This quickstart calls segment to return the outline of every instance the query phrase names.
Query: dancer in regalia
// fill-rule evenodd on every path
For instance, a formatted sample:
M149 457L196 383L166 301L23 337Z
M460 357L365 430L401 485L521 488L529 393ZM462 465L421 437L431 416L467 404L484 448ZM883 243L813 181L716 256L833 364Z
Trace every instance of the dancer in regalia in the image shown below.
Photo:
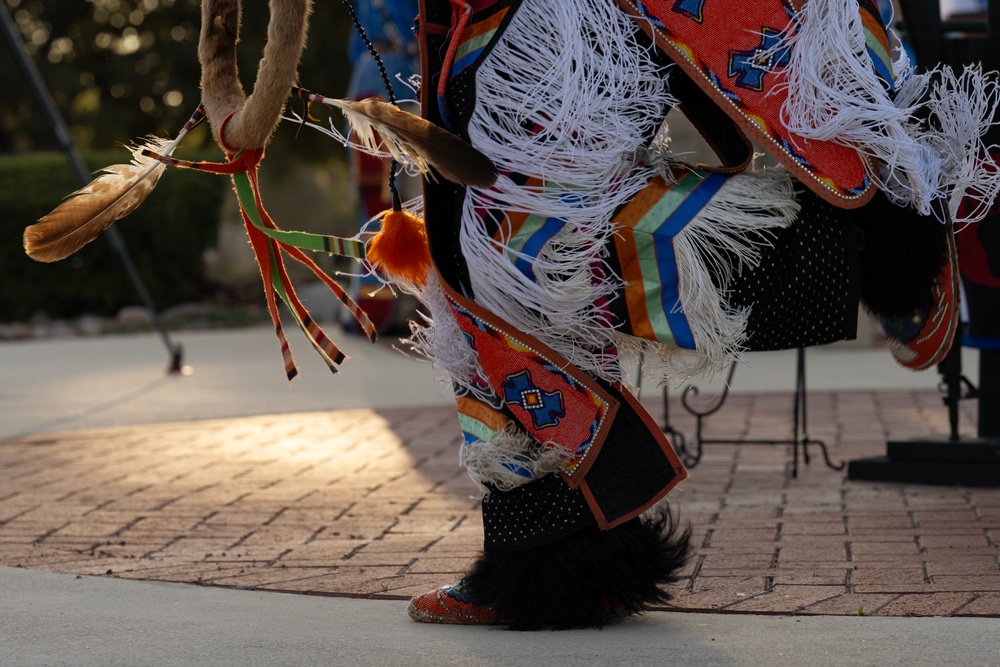
M425 0L421 20L424 116L465 138L496 164L500 178L485 190L427 179L423 207L436 273L423 293L434 317L433 329L415 329L416 346L447 369L455 384L465 441L460 459L484 492L485 551L460 583L413 598L409 614L417 621L448 623L498 623L520 628L593 624L663 601L686 557L688 536L664 514L642 514L685 475L656 427L623 387L622 352L642 352L646 370L665 384L722 368L748 351L803 347L856 337L859 300L882 321L897 361L918 371L938 363L951 345L958 316L953 224L962 195L970 191L996 197L999 176L985 161L981 135L997 118L998 82L976 71L915 74L902 59L895 62L876 6L867 0L741 3L730 0L470 0ZM674 107L686 114L714 149L722 166L690 165L670 152L664 117ZM753 168L752 137L782 166ZM556 431L586 424L583 439ZM560 399L579 395L578 407Z
M934 366L950 347L958 322L954 230L965 195L990 202L1000 189L1000 178L980 137L996 122L1000 95L996 75L942 68L920 75L890 55L889 38L871 0L761 0L421 0L417 28L421 51L421 120L379 105L329 100L296 88L296 95L345 109L367 151L378 150L370 130L377 130L395 157L424 172L424 197L404 204L395 196L375 238L338 239L284 232L265 213L256 184L256 166L281 111L304 40L308 0L272 0L269 40L253 97L245 98L234 69L239 0L204 0L201 46L205 108L228 163L192 166L232 174L260 267L289 377L296 371L274 302L284 298L304 331L334 370L344 358L297 300L282 263L282 251L307 262L299 247L365 258L373 272L424 301L431 320L412 324L411 345L435 364L454 391L464 440L458 458L483 493L484 550L462 580L412 599L408 612L415 621L531 628L597 625L665 601L689 554L689 535L661 502L687 474L663 434L627 388L625 358L641 352L646 372L665 384L722 369L748 351L803 347L855 337L859 302L882 321L896 360L915 371ZM693 165L671 153L665 117L675 107L688 116L718 155L719 166ZM25 234L28 253L55 260L79 246L56 241L62 219L44 220ZM781 166L757 167L752 138ZM341 289L342 299L373 337L372 325ZM168 145L140 152L171 164ZM118 206L111 221L132 209Z

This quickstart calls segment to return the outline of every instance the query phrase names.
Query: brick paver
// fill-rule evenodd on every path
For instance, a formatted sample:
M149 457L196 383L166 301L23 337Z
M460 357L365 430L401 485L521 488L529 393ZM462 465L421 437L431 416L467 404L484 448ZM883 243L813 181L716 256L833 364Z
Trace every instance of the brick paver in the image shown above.
M482 528L477 491L457 463L458 423L451 409L351 410L138 426L49 434L0 441L0 565L83 574L308 593L399 598L454 581L478 552ZM790 446L710 445L692 475L669 498L694 529L695 554L675 592L674 609L757 613L1000 616L1000 488L939 487L851 481L824 466L814 447L811 465L800 465L798 478L791 478ZM947 415L936 392L853 392L809 394L811 436L826 440L835 461L883 454L886 439L947 433ZM706 438L783 438L789 435L791 397L787 394L735 395L707 424ZM672 425L692 437L693 418L671 404ZM975 424L974 405L963 405L963 425Z

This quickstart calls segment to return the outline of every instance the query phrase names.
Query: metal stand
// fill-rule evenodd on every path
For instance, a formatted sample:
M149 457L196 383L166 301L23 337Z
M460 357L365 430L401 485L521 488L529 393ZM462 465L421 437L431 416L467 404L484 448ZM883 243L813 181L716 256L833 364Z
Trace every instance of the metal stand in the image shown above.
M797 477L800 452L806 465L810 464L809 445L816 445L820 448L825 464L833 470L843 470L845 463L835 464L831 461L827 447L824 441L809 437L808 433L805 348L798 348L796 362L796 384L793 399L793 433L790 439L724 439L704 438L703 433L705 420L720 410L728 397L729 389L735 372L736 364L732 364L728 373L725 386L717 401L706 409L699 410L689 402L700 393L695 385L686 386L681 396L681 403L685 410L696 418L695 435L692 448L688 449L686 437L671 426L669 419L667 390L663 394L665 422L661 430L672 436L679 455L688 467L695 467L701 460L705 445L722 444L753 445L793 445L792 478Z
M72 141L69 131L50 94L37 68L25 49L6 4L0 1L0 15L3 35L13 56L18 63L55 134L61 150L67 154L74 172L83 187L92 181L81 156ZM156 307L132 260L119 230L113 225L105 229L105 236L121 259L131 280L150 313L154 324L168 351L169 357L168 373L182 373L182 346L173 344Z
M937 367L942 376L943 400L949 411L949 436L931 436L906 440L888 441L885 456L851 460L848 465L848 479L870 481L892 481L921 484L991 486L1000 486L1000 438L960 436L958 430L958 402L963 399L980 397L978 391L961 372L961 345L957 337L946 359ZM964 386L967 393L961 394Z

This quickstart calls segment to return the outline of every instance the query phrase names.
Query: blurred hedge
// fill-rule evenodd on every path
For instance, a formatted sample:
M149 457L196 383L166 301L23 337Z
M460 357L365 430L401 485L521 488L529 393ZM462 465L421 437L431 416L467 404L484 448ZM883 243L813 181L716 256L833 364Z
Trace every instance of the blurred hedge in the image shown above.
M0 154L0 321L23 321L40 314L55 318L71 317L84 313L112 316L123 306L142 302L117 253L103 235L68 259L48 264L35 262L24 254L22 242L23 229L54 209L66 195L80 188L67 157L59 153ZM217 242L220 205L230 182L224 177L169 167L148 199L128 217L116 222L131 256L158 309L199 298L207 287L202 254ZM84 159L90 171L131 159L128 150L122 149L85 153ZM180 158L199 159L197 155L178 153Z

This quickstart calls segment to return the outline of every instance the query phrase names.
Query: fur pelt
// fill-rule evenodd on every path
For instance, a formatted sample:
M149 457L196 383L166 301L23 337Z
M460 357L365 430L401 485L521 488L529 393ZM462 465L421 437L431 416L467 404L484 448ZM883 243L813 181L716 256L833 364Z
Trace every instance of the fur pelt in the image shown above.
M675 517L665 510L630 521L604 532L593 525L554 543L533 549L507 552L487 551L480 556L465 579L470 594L477 604L491 605L510 630L534 630L547 625L559 629L602 625L615 618L640 613L650 605L668 601L672 596L662 587L679 581L678 573L689 560L691 527L681 530Z
M247 97L237 74L236 45L239 39L241 11L241 0L205 0L202 4L202 26L199 44L199 58L202 69L201 87L205 106L215 140L225 148L236 150L261 148L265 146L278 123L295 80L300 56L305 45L312 0L271 0L267 40L252 93ZM225 137L222 137L222 123L232 114L225 128Z

